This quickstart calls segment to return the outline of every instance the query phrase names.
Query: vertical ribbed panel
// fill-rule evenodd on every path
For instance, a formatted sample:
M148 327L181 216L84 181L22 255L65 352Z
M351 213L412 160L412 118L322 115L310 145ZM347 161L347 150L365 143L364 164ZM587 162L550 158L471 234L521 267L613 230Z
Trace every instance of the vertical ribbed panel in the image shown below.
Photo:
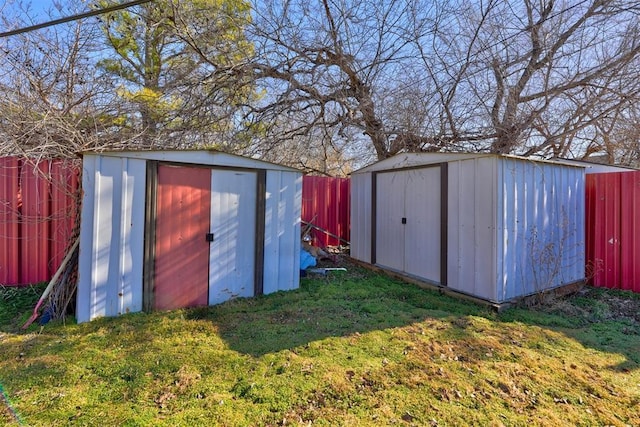
M334 233L342 238L342 244L350 242L350 201L351 179L339 179L337 184L338 190L337 189L338 199L336 203L339 214L338 215L338 220L337 229L338 233Z
M50 205L49 201L48 168L48 162L41 162L37 164L26 162L22 167L20 176L21 184L22 208L21 222L20 253L21 260L20 267L20 282L25 283L36 283L46 281L51 277L49 262L50 249L49 244L50 237L49 233Z
M95 199L96 185L98 177L98 157L90 155L83 156L81 180L82 192L82 201L80 209L81 214L79 251L78 260L78 276L76 298L76 319L78 323L88 321L93 318L93 297L95 290L94 276L92 273L95 257L93 253L93 246L95 241L94 234Z
M371 262L371 242L372 204L371 173L361 173L352 175L351 180L351 189L350 198L351 202L350 211L350 225L351 229L350 238L350 256L358 260L369 263Z
M69 242L78 217L77 212L78 207L76 199L79 183L79 174L77 169L73 163L69 161L56 160L51 162L50 170L51 200L51 217L50 224L51 246L51 259L50 264L52 273L57 270L66 254L66 251L73 242Z
M607 174L587 174L588 228L587 251L588 261L587 266L590 271L590 283L599 287L618 287L620 282L620 209L621 205L620 196L620 173L609 173Z
M0 158L0 284L5 285L13 285L19 283L19 274L20 256L18 247L19 237L18 222L19 224L19 164L16 158L9 157L5 158Z
M350 200L350 180L346 178L341 178L310 176L304 176L302 190L302 221L313 224L321 229L313 231L314 244L321 246L337 246L349 242ZM320 230L332 233L327 234Z
M440 283L441 253L441 169L439 165L398 171L375 173L376 185L376 230L375 234L376 254L375 263L388 268L413 275L433 283Z
M497 289L496 284L499 278L496 272L496 263L500 260L502 255L496 247L496 220L501 200L497 196L497 157L480 157L475 159L450 162L448 170L449 182L449 192L448 196L449 209L448 228L447 232L448 244L447 270L448 286L452 289L489 300L497 299Z
M83 192L78 273L77 307L76 314L78 322L84 322L100 316L114 316L130 312L136 312L142 310L142 284L144 228L144 219L146 175L146 161L142 160L85 155L83 161L83 174L82 178Z
M640 236L637 232L640 228L640 171L587 174L587 271L589 283L597 287L615 288L640 292Z
M0 285L25 285L49 280L58 268L69 245L76 218L76 195L79 181L77 168L71 161L58 161L42 160L36 161L7 157L0 160Z
M621 270L620 275L621 289L640 292L640 178L640 172L621 173L621 233L621 251L620 260Z
M503 255L502 276L498 284L498 302L532 294L584 279L584 214L585 210L584 193L584 169L540 162L526 161L506 158L500 161L499 183L502 189L501 199L502 203L498 231L500 251Z
M279 291L299 288L300 264L300 236L301 228L300 223L302 188L302 177L297 172L267 171L266 183L264 257L264 274L263 293L267 294Z
M431 282L441 284L440 270L441 266L441 203L442 199L441 188L441 167L427 167L425 168L415 169L404 172L406 176L404 208L404 216L406 220L404 227L405 239L404 250L404 270Z

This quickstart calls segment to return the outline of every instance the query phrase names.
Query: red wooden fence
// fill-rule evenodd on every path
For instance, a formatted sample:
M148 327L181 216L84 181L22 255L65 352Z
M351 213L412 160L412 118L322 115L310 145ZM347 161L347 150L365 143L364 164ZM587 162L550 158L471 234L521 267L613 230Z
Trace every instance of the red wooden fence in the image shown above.
M302 214L303 228L307 222L317 227L312 232L315 244L321 247L345 245L349 242L350 236L350 180L346 178L340 178L309 176L304 176L302 192Z
M587 273L590 283L597 287L615 288L640 292L640 171L625 172L586 174L586 245Z
M56 271L62 260L75 224L76 212L76 199L79 182L79 169L72 161L50 160L34 161L13 157L0 158L0 285L19 285L35 283L49 280Z

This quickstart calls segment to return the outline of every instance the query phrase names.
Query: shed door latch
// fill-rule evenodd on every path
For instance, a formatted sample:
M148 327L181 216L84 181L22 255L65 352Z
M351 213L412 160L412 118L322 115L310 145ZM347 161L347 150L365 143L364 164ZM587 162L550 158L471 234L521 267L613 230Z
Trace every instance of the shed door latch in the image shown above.
M207 233L205 237L206 237L206 241L209 242L213 242L214 240L214 233Z
M403 223L401 224L406 224L407 222L407 218L405 217L403 217L401 221Z

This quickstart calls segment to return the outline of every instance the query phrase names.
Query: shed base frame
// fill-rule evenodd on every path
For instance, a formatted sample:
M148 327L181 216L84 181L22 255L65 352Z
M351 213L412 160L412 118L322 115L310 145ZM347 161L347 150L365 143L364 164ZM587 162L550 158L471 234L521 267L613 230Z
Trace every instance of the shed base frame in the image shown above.
M378 273L382 273L388 276L417 286L424 289L436 291L442 294L473 302L477 304L486 306L498 312L516 306L524 306L529 307L534 306L551 298L562 297L576 293L583 289L586 285L586 279L584 279L532 294L500 302L488 300L462 292L410 275L364 262L350 257L350 261L362 267Z

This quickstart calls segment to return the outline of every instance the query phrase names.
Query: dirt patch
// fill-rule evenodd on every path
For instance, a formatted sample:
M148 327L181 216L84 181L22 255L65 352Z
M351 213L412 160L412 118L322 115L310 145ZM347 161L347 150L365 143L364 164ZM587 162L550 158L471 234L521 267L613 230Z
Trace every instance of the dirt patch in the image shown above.
M640 295L629 292L623 291L589 287L585 287L577 293L546 304L541 308L542 310L572 317L579 317L590 322L596 322L610 320L625 320L640 326Z
M632 319L636 322L640 323L640 298L635 297L632 295L621 295L617 293L604 291L600 292L591 291L586 294L594 294L593 298L608 307L607 313L604 313L606 318L619 319L623 318Z

